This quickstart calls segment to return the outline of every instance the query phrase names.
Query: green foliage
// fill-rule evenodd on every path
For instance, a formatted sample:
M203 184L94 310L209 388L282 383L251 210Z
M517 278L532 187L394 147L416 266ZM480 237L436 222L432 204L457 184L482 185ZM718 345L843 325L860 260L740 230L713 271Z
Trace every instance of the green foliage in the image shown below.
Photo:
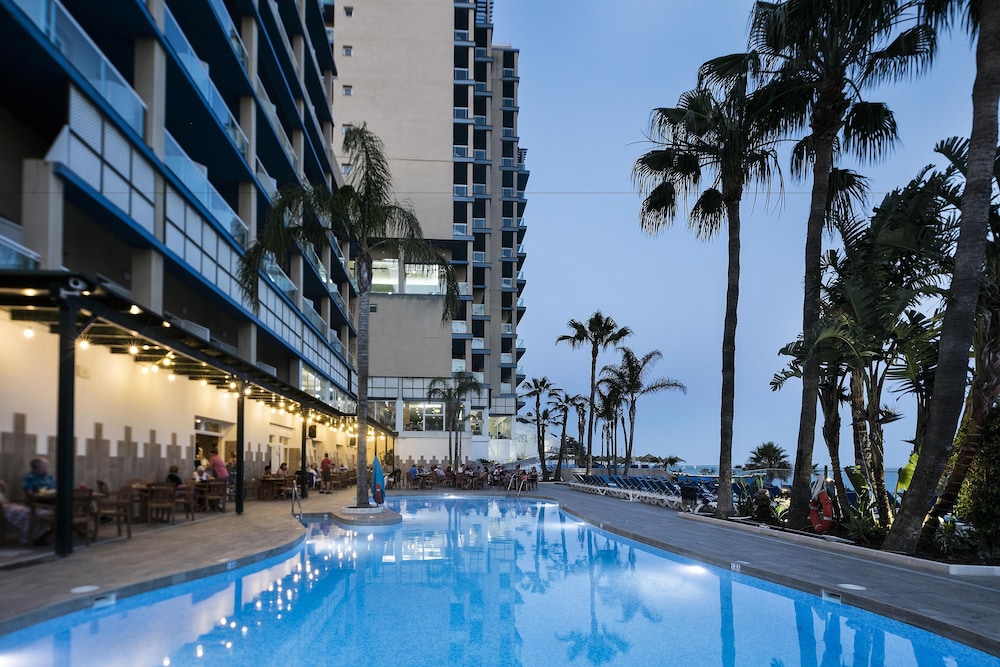
M843 470L849 477L857 495L857 506L849 506L847 520L844 525L848 538L863 546L872 546L880 543L885 534L885 530L879 526L876 517L876 504L870 487L866 479L857 468L850 466Z
M979 551L988 557L993 558L1000 556L1000 487L995 481L1000 478L1000 410L993 409L984 428L981 444L964 482L955 513L963 520L971 524L974 529L974 535Z
M940 553L951 556L968 555L975 551L975 541L964 526L960 524L950 515L946 515L941 522L934 536L934 546Z

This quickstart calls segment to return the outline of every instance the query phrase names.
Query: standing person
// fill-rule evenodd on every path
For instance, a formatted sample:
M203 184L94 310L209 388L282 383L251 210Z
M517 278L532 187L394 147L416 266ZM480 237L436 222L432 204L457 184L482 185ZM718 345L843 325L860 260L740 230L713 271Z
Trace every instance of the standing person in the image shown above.
M209 462L214 478L218 480L228 481L229 476L229 472L225 463L219 454L217 449L213 448L210 457Z
M328 453L325 453L320 465L322 481L320 493L332 494L332 462Z

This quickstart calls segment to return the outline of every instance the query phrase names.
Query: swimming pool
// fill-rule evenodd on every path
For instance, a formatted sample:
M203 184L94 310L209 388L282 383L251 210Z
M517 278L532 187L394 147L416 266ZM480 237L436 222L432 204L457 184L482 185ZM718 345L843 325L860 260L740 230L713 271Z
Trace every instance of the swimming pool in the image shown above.
M309 537L301 548L243 569L118 601L105 607L78 612L0 638L0 667L59 665L336 665L369 662L381 665L657 665L764 666L917 665L1000 667L999 659L895 621L726 570L718 569L603 532L562 512L556 504L510 498L422 497L396 498L390 505L404 516L402 525L354 531L326 522L309 522Z

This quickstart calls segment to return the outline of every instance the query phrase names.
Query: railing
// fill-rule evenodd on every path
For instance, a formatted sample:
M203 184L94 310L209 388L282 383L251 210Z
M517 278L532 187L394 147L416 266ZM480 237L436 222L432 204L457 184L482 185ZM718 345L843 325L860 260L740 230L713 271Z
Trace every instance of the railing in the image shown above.
M294 51L289 40L283 24L278 6L275 0L269 0L270 8L280 36L293 67L297 78L301 79L298 62L296 60Z
M501 334L513 334L514 332L513 328L513 324L509 323L501 323Z
M317 313L312 305L304 302L302 307L302 311L308 321L316 327L327 340L331 337L327 334L328 326L321 316Z
M469 116L469 112L468 108L464 107L453 107L453 119L467 119Z
M454 30L454 40L457 42L466 42L470 41L469 36L469 30Z
M484 115L474 115L474 125L479 126L483 126L487 125L487 117Z
M33 270L39 267L40 259L40 255L17 243L9 239L4 236L0 235L0 269Z
M473 316L485 316L485 304L472 304L471 312Z
M464 296L468 296L470 292L469 291L469 283L466 281L456 283L459 295Z
M502 107L515 107L515 101L513 97L502 97Z
M513 282L514 282L512 278L502 278L501 287L504 288L512 288L514 287Z
M278 265L273 256L269 254L263 262L263 268L265 273L278 288L282 292L291 300L294 302L297 294L297 289L291 280Z
M517 77L515 68L502 68L502 77Z
M303 254L317 272L322 282L326 285L329 281L329 274L315 250L312 244L306 244L303 248Z
M468 197L468 185L453 185L453 196L462 197Z
M134 89L93 42L72 16L60 3L53 0L13 0L17 5L46 37L49 41L75 68L138 135L143 135L146 106Z
M200 60L168 8L164 6L164 34L168 43L173 47L182 65L187 72L209 108L233 142L244 159L248 159L249 142L209 75L207 64Z
M468 68L454 68L454 80L459 81L469 80L469 72Z
M452 365L451 367L452 373L456 373L465 372L467 367L465 359L452 359Z
M468 225L465 223L453 223L453 237L463 237L468 235Z
M474 337L471 342L471 349L485 349L485 342L484 338L476 338Z
M468 327L466 322L462 321L452 321L452 334L463 334L468 333Z
M216 190L198 164L191 160L168 131L164 130L165 146L165 162L167 166L188 189L206 208L209 212L236 241L241 247L246 248L249 230L246 225Z
M208 0L212 9L227 35L230 45L244 70L249 74L248 63L249 65L249 57L240 35L226 9L222 0Z
M503 258L510 258L514 257L514 249L510 248L502 247L500 256Z
M453 157L468 157L468 146L455 145L453 148Z
M487 229L486 218L473 218L473 229Z
M510 364L514 363L513 356L511 353L501 353L500 358L500 364Z
M276 107L270 99L262 82L259 75L256 80L256 90L261 102L261 106L265 114L273 128L286 155L290 161L294 169L298 171L298 159L294 149L285 132L283 127L278 118Z
M487 160L487 151L484 149L474 149L473 154L473 158L476 160Z
M268 197L272 200L276 197L278 189L277 186L277 181L269 175L258 157L256 157L255 160L257 178Z
M480 183L473 183L473 195L479 195L486 194L487 190L486 189L486 184Z
M514 189L512 188L506 187L501 189L501 197L512 198L514 197Z
M485 251L473 251L472 258L473 262L477 262L484 263L486 262L486 255Z

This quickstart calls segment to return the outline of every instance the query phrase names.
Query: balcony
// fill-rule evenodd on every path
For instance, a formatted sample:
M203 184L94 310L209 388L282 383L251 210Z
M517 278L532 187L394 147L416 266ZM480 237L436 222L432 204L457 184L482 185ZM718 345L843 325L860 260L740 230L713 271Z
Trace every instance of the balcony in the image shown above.
M471 41L470 39L469 30L454 30L454 38L455 42L467 42Z
M472 259L474 263L486 263L486 255L485 251L473 251L472 255Z
M467 223L453 223L453 237L468 237L468 227Z
M473 337L471 344L471 349L477 349L481 350L486 348L485 343L485 339L483 338Z
M226 9L222 0L209 0L209 4L227 35L231 47L244 70L249 74L249 57L238 31L232 21Z
M484 149L474 149L473 154L473 159L479 161L483 161L487 160L487 151Z
M329 275L326 269L312 244L304 244L303 249L303 254L312 267L317 273L324 284L328 284L330 281Z
M473 230L484 230L488 229L487 222L485 218L473 218Z
M271 125L287 157L292 165L294 170L298 172L298 159L292 144L288 138L286 133L278 118L276 107L268 95L262 81L258 76L255 82L255 88L260 102L260 106Z
M454 80L457 81L467 82L469 79L469 68L454 68Z
M453 320L451 324L453 334L464 334L468 333L468 327L467 322L463 321L455 321Z
M456 145L453 148L453 157L460 158L468 158L469 154L468 146Z
M269 254L263 262L263 268L264 272L282 293L284 293L294 304L297 294L297 290L294 284L277 264L273 256Z
M137 135L143 136L146 107L138 94L98 48L70 14L58 1L14 0L14 2L79 73Z
M502 278L501 283L501 287L504 289L514 289L514 278Z
M501 255L500 253L501 258L514 258L514 249L510 248L502 247L501 250Z
M278 191L277 182L274 178L269 175L258 157L255 158L256 172L256 176L263 190L271 201L276 197Z
M472 304L471 310L472 316L485 316L486 314L485 308L485 304Z
M464 107L453 107L453 119L469 119L469 112L468 108Z
M510 353L501 353L500 358L500 364L513 364L514 362L513 355Z
M190 159L168 132L164 130L164 139L165 163L170 170L205 207L215 220L234 238L241 248L247 248L248 228L222 197L208 179L202 166Z
M514 334L513 324L509 323L501 323L501 335L510 335Z
M466 363L464 359L452 359L452 364L451 368L453 373L461 373L466 371Z
M248 159L249 142L232 113L215 86L209 75L208 64L200 60L168 8L164 7L164 34L168 43L175 51L179 61L200 93L206 104L245 160Z
M473 183L473 195L483 195L487 194L486 184L482 183Z
M458 197L468 197L468 185L464 184L459 185L453 185L453 196Z
M0 269L19 270L34 270L39 267L40 255L13 241L4 236L0 235Z

